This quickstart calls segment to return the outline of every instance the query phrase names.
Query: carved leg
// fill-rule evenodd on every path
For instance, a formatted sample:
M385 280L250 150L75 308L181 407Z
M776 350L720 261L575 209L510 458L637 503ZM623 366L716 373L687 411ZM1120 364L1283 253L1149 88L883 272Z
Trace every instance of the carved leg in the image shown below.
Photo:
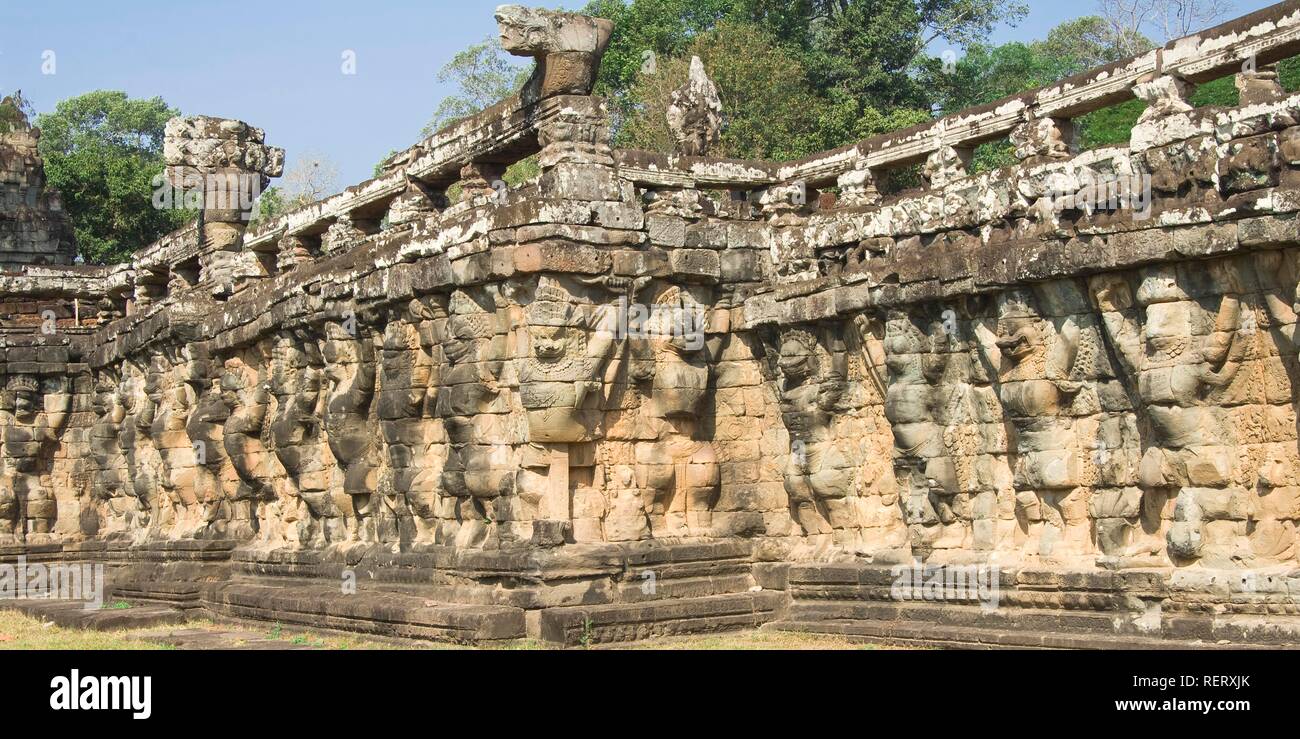
M17 543L18 519L18 508L17 499L13 489L13 480L7 477L0 479L0 545Z
M1174 560L1193 561L1201 556L1203 541L1203 513L1193 490L1185 489L1179 492L1174 511L1174 521L1169 530L1167 537L1169 554Z
M685 467L686 488L683 495L686 499L687 519L686 523L691 535L706 536L712 532L712 512L720 490L720 472L712 446L706 442L699 444L696 450L689 458Z

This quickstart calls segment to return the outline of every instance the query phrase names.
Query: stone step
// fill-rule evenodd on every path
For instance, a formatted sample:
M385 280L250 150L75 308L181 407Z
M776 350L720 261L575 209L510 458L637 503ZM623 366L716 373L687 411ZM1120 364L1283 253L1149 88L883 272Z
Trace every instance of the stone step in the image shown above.
M202 608L201 595L203 587L201 583L189 582L161 582L115 581L112 588L112 597L134 603L143 603L166 606L179 609Z
M786 601L786 594L775 591L759 591L639 603L565 607L546 609L539 613L540 636L543 640L569 646L635 641L649 638L737 630L757 627L778 617Z
M855 641L897 646L917 646L974 649L1141 649L1148 650L1165 649L1184 650L1188 648L1226 650L1255 649L1276 649L1279 645L1244 643L1221 644L1216 642L1195 641L1100 633L1074 633L948 625L920 622L902 622L867 620L831 620L809 621L789 619L770 622L761 628L768 630L836 635ZM1288 645L1281 648L1296 649L1297 645Z
M872 629L899 628L905 633L954 633L962 644L966 634L986 634L1014 646L1059 646L1066 649L1077 643L1122 644L1131 639L1178 645L1231 645L1254 646L1300 644L1300 618L1286 615L1201 614L1153 608L1149 611L1113 610L1099 611L1005 607L986 609L976 605L942 602L895 602L840 600L795 601L790 604L782 623L818 624L873 624ZM1040 635L1054 642L1041 645L1034 641ZM860 636L871 636L875 631Z
M1123 629L1134 632L1139 631L1133 621L1143 614L1125 612L1079 611L1013 608L985 609L978 605L947 602L891 602L887 601L827 600L808 601L794 600L790 605L788 619L808 622L837 620L855 621L901 622L959 627L971 627L1001 629L1040 630L1047 632L1067 632L1108 633Z
M125 608L114 608L110 604L88 610L83 602L71 601L31 600L0 601L0 607L15 610L35 618L51 622L61 627L102 631L111 631L183 624L190 618L184 610L158 605L135 605Z
M267 631L253 631L236 627L226 628L215 627L173 629L158 633L148 633L133 637L144 643L164 645L169 648L179 650L230 651L300 651L319 649L312 640L298 641L270 636Z
M524 610L513 607L440 603L415 595L369 590L346 593L339 588L306 585L289 587L239 583L211 585L204 591L204 605L216 615L393 637L474 644L523 638L525 634Z

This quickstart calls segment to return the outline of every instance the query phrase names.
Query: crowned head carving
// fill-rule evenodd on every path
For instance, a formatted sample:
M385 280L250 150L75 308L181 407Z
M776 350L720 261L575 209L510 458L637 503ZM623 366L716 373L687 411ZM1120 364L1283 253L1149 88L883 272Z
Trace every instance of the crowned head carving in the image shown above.
M1157 303L1185 301L1191 298L1179 284L1175 267L1171 264L1148 269L1144 275L1136 293L1136 299L1139 305L1146 306Z
M101 371L95 374L95 382L93 394L91 399L92 409L96 415L101 417L107 414L117 401L118 384L114 377L106 371Z
M325 371L328 378L335 382L341 382L359 370L359 365L368 359L364 356L365 348L364 339L357 335L358 329L354 318L350 322L337 322L331 321L324 324L325 337L321 347L321 356L325 363Z
M485 348L486 344L492 340L495 334L496 314L486 309L463 291L455 291L449 301L445 337L442 346L444 356L450 365L458 365L481 361L487 358Z
M1043 345L1042 320L1033 308L1032 296L1025 291L1011 290L1000 295L998 305L999 313L996 344L1002 355L1013 362L1018 362L1032 354Z
M815 336L804 330L795 329L782 333L777 366L789 384L799 384L818 377L821 367L818 343Z
M292 334L283 334L278 338L271 351L271 380L274 393L283 394L311 390L317 379L316 374L307 372L308 368L319 367L322 363L318 346L299 331Z
M534 301L525 309L533 357L542 365L555 365L568 358L582 357L585 350L585 333L581 328L581 310L564 290L553 286L544 286L538 289Z
M33 375L17 375L10 380L8 388L13 398L14 416L20 423L32 423L41 409L41 394L39 382Z
M258 377L256 370L237 357L225 361L220 378L220 388L223 400L233 408L247 404L246 399L257 389Z

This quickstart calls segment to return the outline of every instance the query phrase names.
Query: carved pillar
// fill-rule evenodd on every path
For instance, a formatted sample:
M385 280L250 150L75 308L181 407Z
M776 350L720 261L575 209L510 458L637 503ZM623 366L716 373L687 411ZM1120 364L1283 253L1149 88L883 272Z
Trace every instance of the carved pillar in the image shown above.
M1143 112L1137 121L1139 125L1172 115L1192 111L1193 107L1188 100L1194 88L1192 84L1180 78L1169 75L1160 75L1148 80L1135 84L1132 89L1134 96L1147 103L1148 107Z
M589 95L598 73L601 58L609 42L613 29L612 21L582 15L529 8L518 5L504 5L497 8L495 15L499 28L502 47L511 54L536 58L537 65L526 89L540 98L563 94Z
M471 201L475 198L493 198L502 186L503 179L507 165L495 162L475 161L462 167L460 181L464 200Z
M390 204L387 216L388 224L390 228L418 221L441 212L448 204L444 191L434 189L420 181L408 178L406 189Z
M278 240L277 270L282 272L292 268L299 264L312 261L321 251L319 238L302 235L287 235Z
M533 533L534 544L557 545L577 533L572 522L569 475L575 445L597 439L604 391L603 375L606 364L613 355L615 332L608 319L614 318L606 307L581 302L561 286L543 284L538 290L526 313L529 346L519 368L520 399L527 415L530 442L545 450L548 474Z
M1253 72L1246 72L1238 73L1235 77L1235 86L1239 93L1239 105L1244 106L1266 103L1278 100L1285 96L1285 91L1279 81L1276 64L1256 68Z
M571 98L553 116L538 125L538 138L542 149L538 159L542 174L540 184L541 190L553 198L598 201L620 200L622 191L614 168L610 147L610 131L607 106L599 97Z
M1009 138L1015 149L1016 156L1023 164L1032 165L1067 159L1076 154L1074 124L1069 119L1046 117L1033 117L1013 128Z
M173 187L184 190L202 189L203 203L200 217L203 282L209 284L216 295L228 295L235 290L235 283L250 276L263 276L253 265L241 261L239 254L254 202L271 178L281 176L283 169L284 151L264 144L264 132L241 121L203 116L176 117L168 121L165 132L164 151L168 179Z
M882 198L878 189L875 173L867 167L866 159L861 157L856 160L851 170L839 176L837 183L840 189L840 195L839 202L847 206L866 206L878 204Z
M38 376L14 375L10 380L2 414L4 469L0 477L0 543L10 543L15 540L38 544L52 542L57 506L48 478L49 459L66 422L71 404L67 377L50 377L43 382Z
M932 188L940 188L952 181L968 176L968 169L973 153L972 149L942 145L939 149L931 154L927 159L923 167L923 174Z
M365 242L368 238L379 230L377 223L369 220L356 219L352 215L345 213L336 218L321 238L321 252L331 254L345 252L355 248Z
M324 375L326 380L324 426L327 442L341 475L330 483L335 505L342 513L349 540L376 541L376 532L373 528L371 499L377 483L378 445L375 433L369 422L370 409L374 395L376 374L373 341L359 326L346 323L328 322L325 327L321 354L324 360Z

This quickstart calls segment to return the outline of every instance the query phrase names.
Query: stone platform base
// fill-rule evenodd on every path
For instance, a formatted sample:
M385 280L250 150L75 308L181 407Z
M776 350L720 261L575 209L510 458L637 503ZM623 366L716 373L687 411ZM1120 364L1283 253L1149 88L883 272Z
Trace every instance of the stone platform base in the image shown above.
M876 565L759 565L762 580L782 588L790 598L784 615L763 628L840 635L851 639L876 643L984 648L1130 649L1139 648L1300 648L1300 607L1289 589L1300 581L1288 573L1192 570L1063 571L1032 569L1000 569L992 599L980 602L970 589L900 589L895 569Z
M438 603L418 596L370 590L345 595L339 589L308 585L285 588L265 585L232 583L205 588L204 605L213 615L322 628L380 636L473 644L480 644L524 638L525 612L519 608Z
M545 609L540 614L540 635L543 640L569 646L605 643L631 642L648 638L729 631L755 628L776 618L786 599L783 593L766 591L659 601L642 604L619 604Z
M398 553L370 545L303 552L238 548L227 542L184 542L138 547L76 546L0 552L0 563L103 564L108 581L105 603L126 600L133 608L82 616L79 602L64 609L42 606L59 623L94 628L156 617L169 623L194 617L265 621L396 638L482 644L529 638L566 646L625 642L657 637L761 628L834 634L864 642L982 648L1216 648L1300 646L1300 570L1108 569L1073 570L1026 567L985 568L984 592L933 589L917 582L910 592L898 588L898 567L882 564L757 562L748 540L724 540L645 544L575 545L545 549L482 551L435 547Z
M50 563L104 564L110 587L106 598L181 615L264 621L398 638L480 644L532 638L569 646L757 627L777 617L787 597L780 592L757 592L749 541L704 541L568 546L558 548L485 551L435 547L395 553L385 548L359 545L316 551L239 549L227 542L175 542L154 546L123 547L82 545L44 554Z

